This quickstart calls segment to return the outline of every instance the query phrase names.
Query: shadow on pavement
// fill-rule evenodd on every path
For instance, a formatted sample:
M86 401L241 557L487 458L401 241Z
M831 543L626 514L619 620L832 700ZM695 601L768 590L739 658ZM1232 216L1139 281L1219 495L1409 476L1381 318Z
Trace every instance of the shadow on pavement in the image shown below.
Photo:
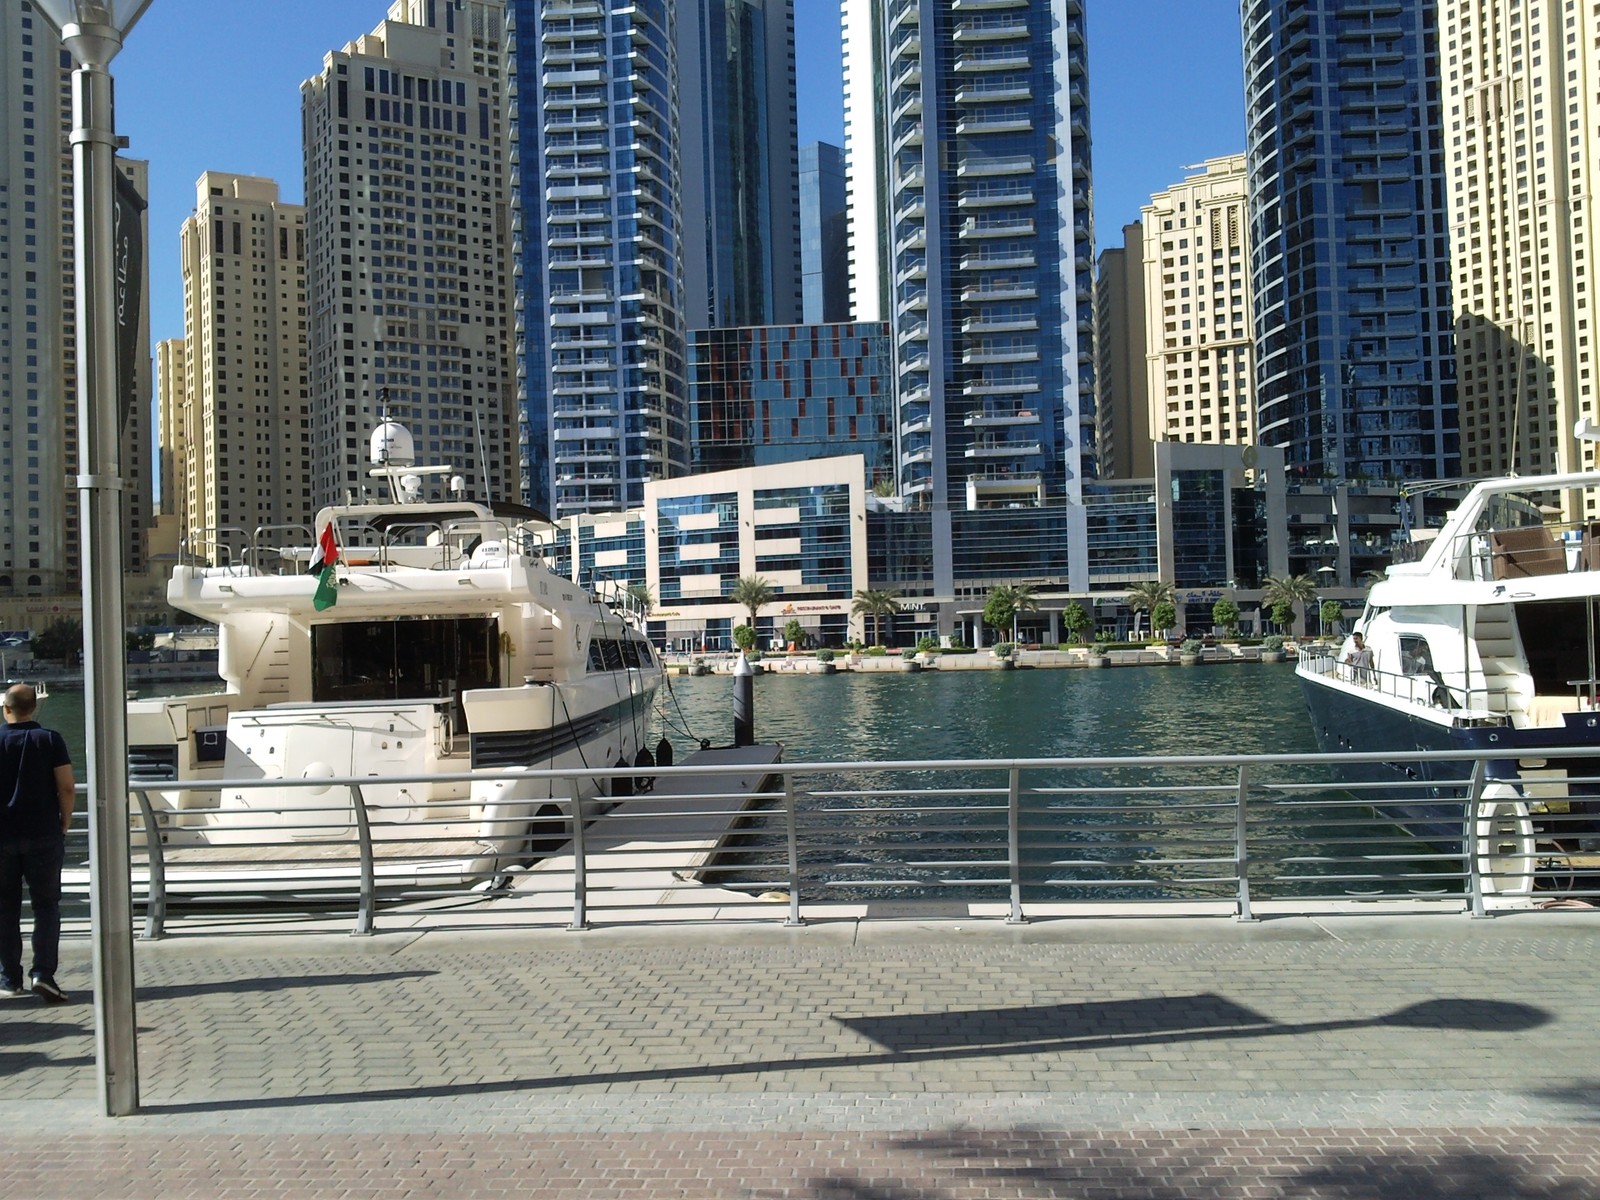
M432 969L353 974L347 972L319 975L289 974L214 981L192 984L153 986L139 985L136 994L136 1003L165 1001L205 995L255 994L321 987L336 987L344 991L369 984L401 980L425 979L440 973Z
M1131 1144L1110 1138L975 1133L919 1135L892 1141L895 1150L938 1161L921 1170L908 1163L865 1179L845 1169L807 1180L802 1190L781 1193L819 1200L932 1200L950 1195L1004 1194L1049 1197L1094 1197L1098 1200L1203 1200L1249 1196L1263 1200L1314 1197L1331 1200L1575 1200L1592 1194L1592 1165L1518 1162L1514 1155L1454 1148L1317 1148L1292 1135L1242 1139L1236 1134L1177 1136L1152 1133ZM755 1198L778 1194L758 1189L746 1193ZM917 1176L936 1176L936 1186Z
M1153 999L836 1019L886 1049L880 1053L848 1053L755 1059L419 1087L383 1088L291 1097L150 1104L146 1110L153 1113L196 1112L486 1094L749 1076L790 1071L848 1070L1006 1056L1253 1037L1288 1036L1388 1026L1516 1032L1540 1026L1553 1018L1542 1009L1515 1002L1447 997L1414 1004L1374 1018L1294 1023L1273 1022L1218 996L1204 994Z

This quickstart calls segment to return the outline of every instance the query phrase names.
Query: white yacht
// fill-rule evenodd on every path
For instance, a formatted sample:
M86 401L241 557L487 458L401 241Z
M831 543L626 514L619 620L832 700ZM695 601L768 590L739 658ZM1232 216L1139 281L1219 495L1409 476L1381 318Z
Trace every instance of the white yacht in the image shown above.
M1370 591L1365 609L1346 643L1332 650L1302 650L1296 671L1323 751L1493 750L1505 753L1490 760L1476 813L1465 812L1462 799L1467 763L1355 764L1349 777L1379 786L1376 805L1423 838L1447 848L1476 837L1476 853L1503 890L1528 890L1540 855L1572 856L1600 851L1600 655L1600 521L1557 522L1551 500L1568 494L1570 511L1589 512L1582 498L1600 496L1600 472L1491 480L1476 484L1415 562L1393 564ZM1556 748L1593 748L1594 757L1548 757ZM1354 634L1362 634L1371 662L1357 655Z
M586 798L601 789L584 771L635 763L664 670L624 592L602 599L547 569L522 519L462 497L459 476L449 484L454 498L422 500L423 477L449 471L414 465L407 431L387 420L372 436L374 471L394 492L389 502L334 505L320 511L308 545L304 529L286 546L274 530L192 537L168 587L170 604L218 626L220 690L128 702L129 774L155 810L170 891L184 891L184 871L204 867L205 887L216 887L226 862L249 863L234 890L268 875L283 886L328 875L317 859L350 863L363 814L373 836L379 876L428 884L483 878L528 858L531 823L577 791ZM361 786L362 814L348 786L214 789L139 787L139 781L293 780L365 776L423 776L421 782ZM571 768L571 782L433 778L472 771Z

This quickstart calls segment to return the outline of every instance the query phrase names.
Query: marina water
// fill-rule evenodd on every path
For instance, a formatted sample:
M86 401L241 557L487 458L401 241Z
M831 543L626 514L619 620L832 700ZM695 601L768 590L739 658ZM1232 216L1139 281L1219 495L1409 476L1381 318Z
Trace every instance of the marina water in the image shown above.
M755 679L755 737L760 742L780 742L787 763L1150 757L1217 754L1317 754L1315 743L1292 667L1284 664L1228 664L988 671L840 672L829 676L765 671ZM839 813L821 819L823 841L830 822L870 835L875 823L883 840L913 839L930 862L922 882L860 894L874 900L919 899L933 891L959 896L936 861L992 839L960 818L905 832L904 820L872 812L877 799L835 800ZM703 740L715 746L732 744L733 680L728 675L674 676L659 695L647 745L666 735L680 763ZM737 855L717 872L717 882L737 886L758 885L765 873L738 865L782 861L782 825L759 806L744 823L740 843L749 857ZM78 764L83 764L83 694L58 688L42 703L41 720L63 731ZM1188 814L1159 804L1142 814L1152 837L1183 835ZM853 875L837 873L812 860L812 877L827 880L841 899L854 896ZM1201 780L1194 768L1175 767L1157 772L1165 783L1187 788ZM939 787L993 786L993 772L985 776L941 775ZM1095 770L1078 776L1079 782L1114 788L1114 772ZM1080 819L1064 811L1042 817L1053 828L1082 827ZM934 785L932 778L878 777L876 786ZM210 690L209 684L162 688L165 694ZM812 777L813 786L862 786L824 777ZM1286 836L1320 842L1319 832L1303 828ZM1180 895L1158 884L1150 894ZM1060 898L1074 898L1078 890L1064 887Z
M1195 754L1316 753L1315 741L1291 664L1239 663L1195 667L1163 666L944 672L839 672L828 676L764 672L755 679L755 739L783 743L786 762L818 761L1139 756ZM658 698L650 743L663 734L672 742L680 760L704 739L718 746L732 743L732 679L724 675L672 676ZM81 782L86 772L83 691L54 686L40 705L40 720L65 735ZM215 682L154 687L143 694L180 694L213 690Z

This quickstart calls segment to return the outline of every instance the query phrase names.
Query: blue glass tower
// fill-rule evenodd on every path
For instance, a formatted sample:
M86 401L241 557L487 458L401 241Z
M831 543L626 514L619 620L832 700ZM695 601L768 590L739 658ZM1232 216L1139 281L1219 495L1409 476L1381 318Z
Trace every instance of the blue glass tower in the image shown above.
M516 354L521 420L519 434L527 502L554 517L642 506L644 482L685 473L689 459L684 373L684 305L676 95L678 83L670 0L511 0L510 25L516 78L513 104L514 240L516 263Z
M1091 179L1084 10L1080 0L882 0L845 0L846 93L855 317L889 319L896 349L898 491L908 509L931 513L935 596L976 596L998 583L1025 580L1060 585L1088 579L1082 482L1095 474Z
M1459 473L1460 459L1448 260L1436 0L1246 0L1242 7L1257 356L1258 437L1263 444L1285 447L1291 473L1314 477L1391 479L1448 477Z

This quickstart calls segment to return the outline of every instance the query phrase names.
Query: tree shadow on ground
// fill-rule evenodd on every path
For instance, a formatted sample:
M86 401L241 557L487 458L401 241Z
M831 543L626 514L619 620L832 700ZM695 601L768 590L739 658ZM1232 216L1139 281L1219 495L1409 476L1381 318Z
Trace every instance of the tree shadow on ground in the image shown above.
M802 1190L781 1193L816 1200L954 1200L977 1197L1077 1200L1336 1200L1584 1200L1595 1195L1600 1156L1591 1152L1552 1166L1557 1147L1553 1142L1519 1160L1515 1152L1500 1154L1444 1145L1467 1137L1429 1137L1413 1131L1379 1130L1368 1136L1348 1131L1219 1131L1215 1133L1166 1134L1149 1130L1109 1135L959 1133L916 1135L885 1142L904 1157L876 1162L870 1178L845 1170L807 1179ZM1433 1148L1395 1149L1391 1144L1409 1137ZM745 1193L754 1200L777 1194L753 1189ZM1516 1135L1505 1132L1501 1141L1514 1146Z

